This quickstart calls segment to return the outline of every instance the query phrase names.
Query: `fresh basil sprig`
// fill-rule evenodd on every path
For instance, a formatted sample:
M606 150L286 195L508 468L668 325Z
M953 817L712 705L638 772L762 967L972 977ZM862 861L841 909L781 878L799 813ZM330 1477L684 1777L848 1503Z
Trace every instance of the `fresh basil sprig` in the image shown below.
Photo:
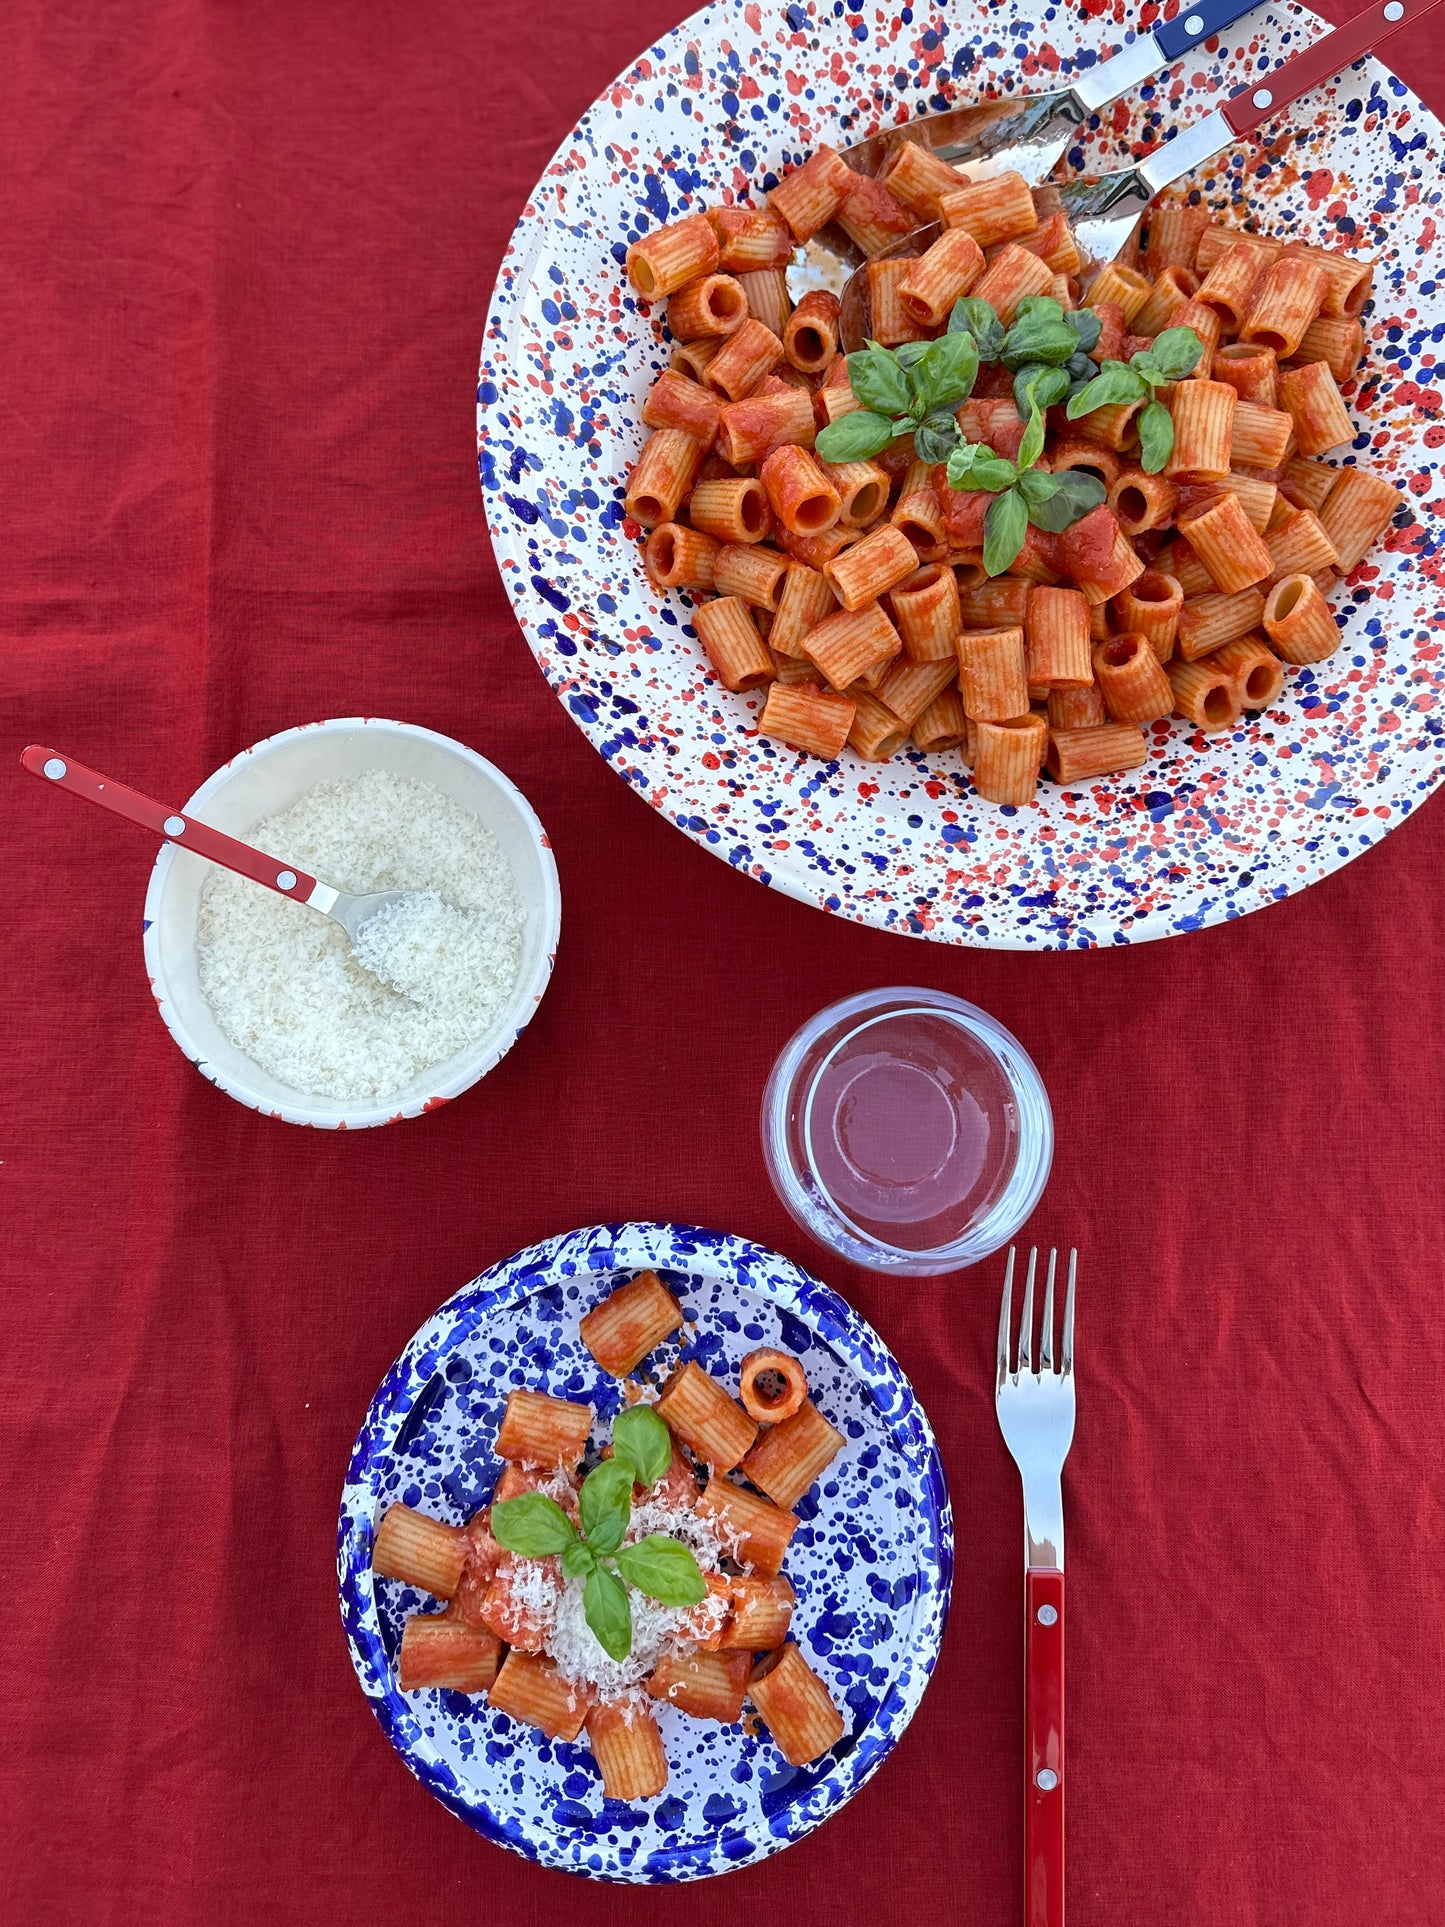
M1080 350L1082 336L1080 330L1071 324L1070 314L1052 297L1031 296L1021 302L1014 322L1008 332L999 359L1012 372L1029 363L1061 366Z
M873 341L847 358L850 388L862 407L838 418L819 433L815 450L825 460L837 464L870 459L900 437L912 433L920 460L942 463L961 439L953 412L971 394L979 366L978 347L971 334L954 331L931 341L910 343L892 351Z
M948 323L950 332L970 332L977 343L982 364L1000 363L1013 373L1029 365L1065 366L1078 354L1086 354L1097 344L1102 328L1101 318L1091 309L1067 310L1053 297L1029 296L1021 302L1012 325L1006 328L989 302L973 297L961 297L955 304Z
M1035 367L1023 394L1018 396L1022 408L1026 407L1028 423L1015 460L1011 461L984 444L965 444L948 461L947 476L951 487L994 494L984 521L983 567L990 577L1009 569L1023 548L1029 523L1057 534L1106 499L1100 478L1074 469L1054 474L1035 466L1043 450L1045 435L1044 409L1059 377L1068 378L1064 368Z
M613 1426L612 1454L583 1479L579 1497L581 1533L554 1499L536 1490L491 1506L491 1531L500 1545L523 1558L559 1556L565 1576L585 1579L583 1602L586 1621L605 1652L616 1661L631 1651L632 1622L628 1585L669 1606L694 1605L706 1595L705 1583L692 1551L680 1541L655 1533L628 1547L622 1543L630 1522L634 1482L650 1486L663 1476L671 1459L671 1434L650 1406L638 1405L621 1414Z
M1188 377L1203 353L1203 342L1191 327L1176 327L1159 333L1150 347L1133 355L1128 363L1106 359L1095 377L1068 398L1067 413L1074 420L1101 407L1144 401L1137 423L1141 446L1141 466L1151 474L1163 468L1174 447L1174 421L1168 408L1157 399L1156 389Z

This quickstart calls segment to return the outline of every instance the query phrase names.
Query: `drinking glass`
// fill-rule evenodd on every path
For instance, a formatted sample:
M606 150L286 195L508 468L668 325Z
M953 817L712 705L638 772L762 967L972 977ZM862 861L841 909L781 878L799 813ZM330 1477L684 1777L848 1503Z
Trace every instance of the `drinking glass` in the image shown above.
M760 1113L763 1150L773 1184L795 1220L816 1239L850 1261L873 1270L922 1276L962 1269L1007 1244L1034 1209L1047 1179L1053 1151L1053 1116L1040 1074L1016 1038L985 1011L943 991L902 987L867 991L830 1005L805 1023L779 1055L768 1080Z

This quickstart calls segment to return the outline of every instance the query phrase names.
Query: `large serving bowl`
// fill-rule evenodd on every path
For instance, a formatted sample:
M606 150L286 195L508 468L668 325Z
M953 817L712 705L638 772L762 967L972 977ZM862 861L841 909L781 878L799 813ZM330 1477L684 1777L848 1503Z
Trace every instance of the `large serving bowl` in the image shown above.
M1043 786L1038 807L1004 811L978 801L956 752L824 765L755 733L759 696L728 694L707 668L683 598L652 590L620 511L623 479L643 440L640 401L668 357L659 310L640 310L626 288L620 255L638 233L717 199L723 189L756 194L823 141L847 143L975 93L1041 91L1124 37L1113 19L1006 4L849 8L723 0L686 20L603 93L548 167L514 235L488 319L479 380L480 475L496 555L529 645L566 710L624 778L681 829L738 869L827 911L919 936L991 947L1082 948L1167 936L1235 917L1303 888L1368 848L1425 799L1441 772L1442 576L1438 525L1427 508L1438 464L1435 347L1445 316L1434 231L1442 195L1442 128L1398 78L1368 60L1295 107L1275 146L1235 148L1187 183L1219 217L1379 255L1363 379L1347 396L1361 430L1350 452L1420 503L1419 521L1393 530L1334 597L1346 617L1344 645L1331 660L1291 676L1276 707L1217 737L1159 724L1148 764L1077 791ZM1228 56L1197 51L1089 130L1065 166L1090 174L1119 167L1131 150L1197 118L1220 96L1324 30L1315 15L1281 4L1234 28Z
M429 1112L473 1085L501 1059L530 1020L550 980L560 926L560 893L554 859L545 832L525 798L499 769L465 745L424 727L376 718L342 718L286 730L243 750L199 787L183 806L188 814L243 840L258 821L290 806L311 788L377 768L433 786L476 816L496 839L515 877L526 914L518 972L511 992L488 1030L451 1058L423 1072L404 1089L383 1100L342 1100L298 1091L263 1070L223 1033L200 986L196 933L202 895L215 867L191 851L168 843L158 852L143 912L146 967L161 1016L181 1049L205 1076L238 1101L283 1121L334 1129L374 1127Z

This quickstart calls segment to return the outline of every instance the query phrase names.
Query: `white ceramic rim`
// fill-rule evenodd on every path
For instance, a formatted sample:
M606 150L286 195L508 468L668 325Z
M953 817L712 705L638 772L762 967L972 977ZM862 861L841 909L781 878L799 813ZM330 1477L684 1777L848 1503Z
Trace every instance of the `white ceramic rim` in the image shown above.
M182 1019L171 998L157 932L161 902L173 863L175 846L167 842L158 853L148 883L144 907L143 950L150 988L164 1022L182 1052L210 1082L250 1109L286 1122L326 1129L373 1128L433 1110L476 1084L501 1060L531 1020L551 978L560 930L561 896L555 858L543 826L527 798L501 770L467 745L424 726L371 717L339 717L289 728L247 746L209 776L181 806L186 812L200 815L207 800L223 787L236 767L263 758L286 744L321 733L363 729L429 743L468 763L508 799L528 831L538 857L543 884L547 931L531 973L516 985L509 1006L513 1024L496 1045L439 1080L425 1100L385 1100L336 1112L309 1106L300 1092L294 1104L279 1106L240 1083L209 1059Z

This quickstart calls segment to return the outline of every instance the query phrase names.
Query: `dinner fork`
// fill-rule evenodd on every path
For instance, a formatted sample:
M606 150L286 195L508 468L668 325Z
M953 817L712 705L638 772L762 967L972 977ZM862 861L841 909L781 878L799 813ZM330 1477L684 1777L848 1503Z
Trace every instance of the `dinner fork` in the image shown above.
M1059 1355L1055 1363L1054 1334L1056 1250L1049 1251L1037 1370L1032 1369L1034 1292L1037 1250L1030 1251L1017 1346L1017 1365L1011 1368L1012 1304L1015 1251L1009 1248L998 1333L996 1411L1004 1440L1018 1467L1023 1485L1025 1536L1025 1738L1027 1777L1025 1809L1025 1927L1064 1927L1064 1556L1061 1472L1073 1438L1075 1419L1073 1360L1077 1252L1070 1250Z

